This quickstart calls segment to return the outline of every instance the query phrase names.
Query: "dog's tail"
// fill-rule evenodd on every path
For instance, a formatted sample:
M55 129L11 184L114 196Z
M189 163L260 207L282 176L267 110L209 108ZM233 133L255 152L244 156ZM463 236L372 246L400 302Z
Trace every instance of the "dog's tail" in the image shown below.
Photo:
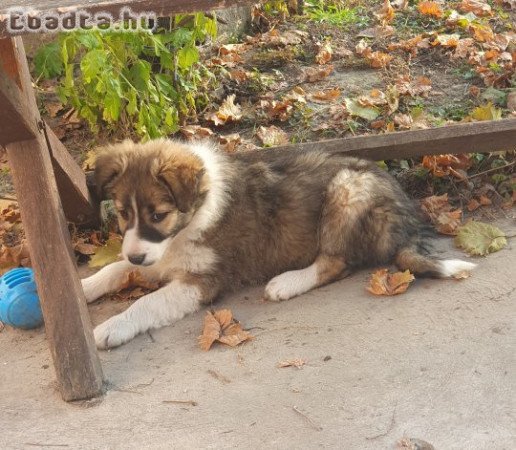
M410 270L410 272L421 276L426 276L440 278L444 278L456 276L462 272L468 272L475 268L476 264L457 259L441 260L424 255L418 251L417 247L405 247L398 251L395 257L395 264L402 270Z

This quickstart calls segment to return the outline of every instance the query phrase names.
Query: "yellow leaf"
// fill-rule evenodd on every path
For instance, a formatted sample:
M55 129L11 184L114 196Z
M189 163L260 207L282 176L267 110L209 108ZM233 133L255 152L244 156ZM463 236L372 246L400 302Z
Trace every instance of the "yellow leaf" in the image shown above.
M106 265L116 261L119 259L119 255L121 251L122 242L121 237L116 235L112 235L108 240L104 246L98 247L94 255L89 262L89 267L103 267Z
M472 112L470 117L474 119L479 121L494 120L500 120L502 117L502 111L494 106L490 101L488 104L481 106L476 107Z

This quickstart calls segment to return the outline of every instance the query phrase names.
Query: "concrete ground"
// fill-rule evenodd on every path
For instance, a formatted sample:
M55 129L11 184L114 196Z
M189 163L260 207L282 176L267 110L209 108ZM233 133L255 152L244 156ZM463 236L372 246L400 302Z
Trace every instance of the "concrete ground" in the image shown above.
M375 298L364 290L370 273L364 270L344 280L280 304L260 302L261 289L254 288L222 300L216 307L231 308L234 314L256 337L253 341L237 348L217 346L207 353L196 347L205 312L200 312L174 325L139 337L118 349L100 353L108 388L104 398L68 405L59 398L43 329L29 332L5 328L0 334L0 449L63 448L97 449L326 448L353 449L393 449L402 437L421 438L438 449L489 450L515 449L516 443L515 311L516 287L516 255L513 238L506 249L478 260L479 266L471 278L464 280L417 280L403 296ZM104 301L89 307L95 324L128 305L124 302ZM450 239L437 240L438 256L461 256L462 252L452 249ZM302 368L276 368L279 361L302 357L308 362ZM515 235L516 225L508 220L499 224L509 235ZM176 403L169 401L190 401L196 404Z

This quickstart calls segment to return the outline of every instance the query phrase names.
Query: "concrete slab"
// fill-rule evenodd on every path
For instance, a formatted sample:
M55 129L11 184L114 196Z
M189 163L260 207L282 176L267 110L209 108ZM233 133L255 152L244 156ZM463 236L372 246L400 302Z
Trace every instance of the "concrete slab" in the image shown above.
M423 439L439 449L513 450L516 431L515 412L516 408L515 345L516 255L513 238L506 249L479 260L479 269L467 280L417 280L405 295L387 298L375 297L364 291L369 271L359 272L349 278L287 302L276 304L260 302L262 288L254 288L222 300L216 307L228 307L257 339L236 349L217 346L205 354L196 345L205 312L200 312L170 327L140 336L122 348L100 353L109 388L103 399L71 405L62 402L55 387L53 370L43 331L22 331L5 328L0 334L0 449L48 448L114 449L329 448L356 449L392 449L403 436ZM90 307L95 324L128 305L124 303L105 301ZM450 239L439 239L435 245L440 256L464 256L452 248ZM276 368L279 360L305 358L308 363L301 368ZM515 234L515 223L507 221L499 224L508 234ZM166 402L171 401L195 401L197 405Z

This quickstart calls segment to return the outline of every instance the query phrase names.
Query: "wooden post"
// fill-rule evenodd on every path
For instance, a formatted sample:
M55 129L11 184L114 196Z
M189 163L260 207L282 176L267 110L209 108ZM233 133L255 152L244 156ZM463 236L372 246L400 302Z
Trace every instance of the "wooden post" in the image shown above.
M46 332L62 397L67 401L90 398L102 393L102 372L93 337L91 324L83 292L77 272L69 235L59 197L50 155L44 132L44 126L40 126L33 139L7 143L6 147L25 232L27 238L44 318ZM17 78L22 95L25 99L21 113L27 123L42 124L34 97L22 42L20 37L10 39L11 58L1 60L0 78ZM0 47L4 53L10 49L4 40Z

